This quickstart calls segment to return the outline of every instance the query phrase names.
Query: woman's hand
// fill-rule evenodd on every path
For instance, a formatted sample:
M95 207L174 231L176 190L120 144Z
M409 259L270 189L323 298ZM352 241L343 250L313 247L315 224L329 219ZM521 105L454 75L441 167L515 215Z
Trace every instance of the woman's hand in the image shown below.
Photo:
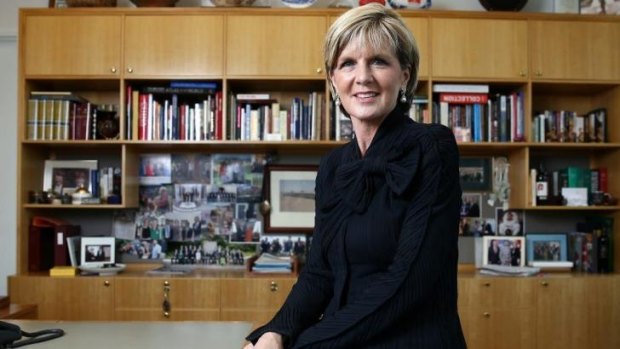
M265 332L253 346L252 343L247 344L243 349L284 349L283 344L282 336L280 334L273 332Z

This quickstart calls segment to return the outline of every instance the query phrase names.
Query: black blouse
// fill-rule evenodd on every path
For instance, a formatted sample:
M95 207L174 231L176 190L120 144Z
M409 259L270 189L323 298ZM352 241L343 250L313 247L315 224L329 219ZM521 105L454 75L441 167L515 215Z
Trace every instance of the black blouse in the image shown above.
M456 305L457 295L456 285L458 224L461 195L458 171L458 149L451 131L444 126L419 124L409 119L404 108L397 107L382 123L363 159L355 140L335 150L322 159L316 182L316 219L312 245L307 262L284 305L269 323L252 332L246 339L255 342L263 333L271 331L284 335L286 348L445 348L456 349L465 347Z

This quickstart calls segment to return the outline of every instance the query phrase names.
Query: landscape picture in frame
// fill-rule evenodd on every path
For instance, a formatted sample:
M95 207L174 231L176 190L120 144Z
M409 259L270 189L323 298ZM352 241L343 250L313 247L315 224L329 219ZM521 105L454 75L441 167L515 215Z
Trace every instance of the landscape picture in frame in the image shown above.
M311 233L314 227L315 187L315 182L318 169L317 165L267 165L265 172L265 191L267 194L266 200L269 202L270 212L264 216L265 226L265 232L271 233L278 232L284 232Z

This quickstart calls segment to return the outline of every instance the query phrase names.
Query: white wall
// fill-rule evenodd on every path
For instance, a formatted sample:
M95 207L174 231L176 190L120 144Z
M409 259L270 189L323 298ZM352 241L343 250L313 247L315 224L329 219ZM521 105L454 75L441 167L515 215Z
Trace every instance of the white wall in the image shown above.
M1 0L0 5L0 66L3 72L0 81L0 119L2 123L0 130L0 163L3 171L0 171L0 182L4 190L0 196L0 295L7 295L7 276L16 273L16 189L16 139L17 127L16 121L17 113L17 37L18 7L47 7L48 0ZM443 10L485 10L477 0L432 0L432 9ZM534 12L552 12L551 1L539 0L530 0L523 11ZM203 0L180 0L176 7L187 6L199 6ZM264 4L270 4L274 7L282 6L279 0L257 0ZM316 6L326 6L338 0L319 0ZM118 5L123 7L132 6L129 0L118 0Z

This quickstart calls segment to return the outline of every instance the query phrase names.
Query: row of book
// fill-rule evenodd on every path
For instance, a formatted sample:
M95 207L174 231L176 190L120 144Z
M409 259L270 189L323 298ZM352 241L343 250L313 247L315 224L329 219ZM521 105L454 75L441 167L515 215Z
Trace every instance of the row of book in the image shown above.
M613 263L613 230L614 218L607 216L593 216L577 224L577 232L568 233L568 259L574 263L573 271L592 273L610 273L614 272Z
M530 169L530 175L532 206L543 205L561 205L565 204L572 206L577 202L579 206L596 205L604 204L594 197L593 193L608 193L609 187L609 180L608 171L606 167L591 168L578 166L568 166L568 167L546 172L544 169ZM575 189L579 188L583 190L581 198L574 198L576 201L566 201L566 191L563 195L563 188L571 188ZM540 195L541 185L541 181L545 183L543 188L547 194L543 200L536 200ZM578 191L575 191L575 195L580 195ZM541 171L544 173L541 178Z
M32 91L28 100L27 111L27 130L26 139L31 140L84 140L107 139L118 137L118 117L114 106L93 104L85 99L68 91Z
M324 94L317 92L309 92L307 100L300 97L293 97L290 103L290 107L287 111L281 103L271 98L269 94L232 94L230 99L229 132L226 133L227 139L236 140L247 140L254 141L261 140L272 141L295 140L318 140L323 138L322 128L325 111L324 104Z
M188 141L205 140L222 140L224 124L222 113L222 92L215 89L215 84L202 85L197 82L195 86L179 86L172 84L168 87L156 86L137 87L127 86L127 138L134 140L184 140Z
M598 108L589 112L585 115L579 115L573 111L557 111L547 110L535 113L532 125L533 142L572 142L576 143L591 142L599 143L607 141L606 120L607 116L607 112L605 108Z

